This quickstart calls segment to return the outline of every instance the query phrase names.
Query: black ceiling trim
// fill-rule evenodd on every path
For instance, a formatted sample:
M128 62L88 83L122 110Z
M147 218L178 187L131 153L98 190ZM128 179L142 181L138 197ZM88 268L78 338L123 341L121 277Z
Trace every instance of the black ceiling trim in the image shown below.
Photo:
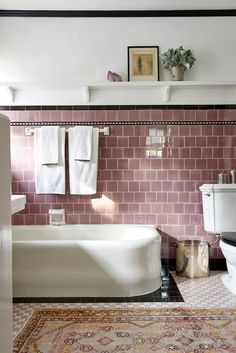
M205 10L201 9L196 10L0 10L0 17L59 17L57 18L64 17L215 17L236 16L236 9L207 9Z

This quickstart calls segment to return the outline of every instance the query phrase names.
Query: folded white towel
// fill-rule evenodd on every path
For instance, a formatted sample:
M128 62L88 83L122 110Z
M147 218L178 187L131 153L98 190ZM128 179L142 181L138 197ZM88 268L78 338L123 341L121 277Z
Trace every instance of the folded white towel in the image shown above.
M38 133L39 135L39 144L38 149L40 154L41 164L58 164L59 160L59 126L46 126L40 128Z
M85 160L89 161L91 158L92 145L93 127L91 126L76 126L74 129L74 159L77 160Z
M91 157L90 161L80 161L74 159L74 152L75 132L74 128L69 128L69 170L70 192L71 194L84 195L96 194L97 180L98 154L99 128L93 128L92 133L92 146Z
M58 147L59 154L59 159L58 164L53 164L43 165L41 164L39 147L40 133L40 129L35 129L34 140L35 162L35 178L36 194L65 194L65 128L59 128L59 149Z

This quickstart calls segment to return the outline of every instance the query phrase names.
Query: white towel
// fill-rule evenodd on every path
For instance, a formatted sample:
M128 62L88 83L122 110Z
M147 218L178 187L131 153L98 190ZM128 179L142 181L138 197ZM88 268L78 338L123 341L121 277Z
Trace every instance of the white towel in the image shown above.
M74 159L74 128L69 128L69 170L70 192L71 194L84 195L96 194L97 180L98 154L99 128L93 128L92 133L92 137L93 136L91 157L90 161L79 161Z
M92 145L93 127L91 126L76 126L74 129L74 159L77 160L85 160L89 161L91 158Z
M58 164L59 160L59 126L46 126L40 128L38 134L39 132L39 151L41 160L41 164Z
M54 164L44 165L41 164L39 146L40 133L39 129L35 129L34 139L35 161L35 178L36 194L65 194L65 128L59 128L59 149L58 147L59 154L59 160L58 164Z

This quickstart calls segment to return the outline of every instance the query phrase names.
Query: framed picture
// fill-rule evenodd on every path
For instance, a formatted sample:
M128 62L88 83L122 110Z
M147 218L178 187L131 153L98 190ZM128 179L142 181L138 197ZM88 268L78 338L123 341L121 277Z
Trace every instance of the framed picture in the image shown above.
M128 46L128 81L159 81L159 60L158 62L159 54L159 46L144 46L140 47Z

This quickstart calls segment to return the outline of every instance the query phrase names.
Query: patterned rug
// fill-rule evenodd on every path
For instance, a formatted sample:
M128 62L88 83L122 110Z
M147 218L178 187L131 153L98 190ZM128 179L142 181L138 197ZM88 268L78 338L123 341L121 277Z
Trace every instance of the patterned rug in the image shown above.
M236 309L204 309L167 308L163 309L132 309L128 310L118 309L106 309L102 310L96 309L60 309L36 310L23 330L16 338L14 342L14 353L77 353L81 352L102 353L117 353L121 352L136 353L146 353L150 352L161 353L167 352L196 353L207 353L236 352Z

